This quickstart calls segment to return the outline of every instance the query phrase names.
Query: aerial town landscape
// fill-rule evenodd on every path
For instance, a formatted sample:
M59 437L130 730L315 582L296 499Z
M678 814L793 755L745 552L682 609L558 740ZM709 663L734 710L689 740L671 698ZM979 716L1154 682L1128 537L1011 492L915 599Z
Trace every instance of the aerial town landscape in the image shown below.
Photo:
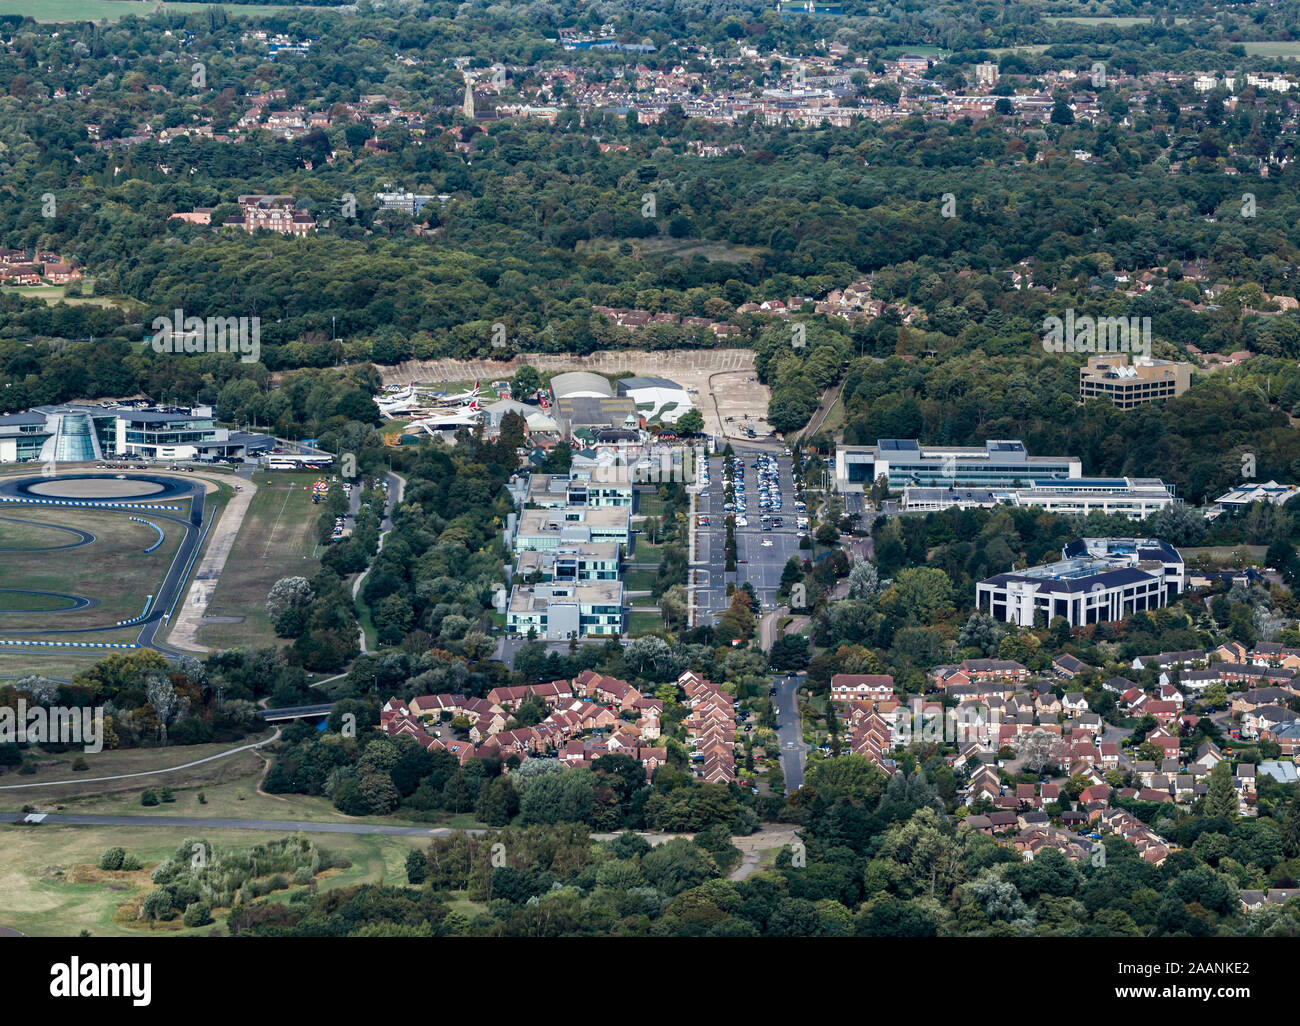
M1256 999L1268 942L1300 929L1300 0L1144 0L587 2L0 0L0 936L146 944L150 959L189 938L242 968L244 938L699 938L1081 939L1164 943L1098 967L1106 998ZM41 981L57 997L150 997L75 960ZM1220 974L1197 980L1193 949Z

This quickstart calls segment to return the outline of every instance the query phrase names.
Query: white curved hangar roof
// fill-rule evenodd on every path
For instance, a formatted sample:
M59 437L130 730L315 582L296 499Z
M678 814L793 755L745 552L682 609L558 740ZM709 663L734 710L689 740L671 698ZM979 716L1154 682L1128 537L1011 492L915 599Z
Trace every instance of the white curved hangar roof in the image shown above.
M570 372L557 375L551 379L550 386L554 399L569 398L605 398L614 396L614 389L606 378L590 372Z

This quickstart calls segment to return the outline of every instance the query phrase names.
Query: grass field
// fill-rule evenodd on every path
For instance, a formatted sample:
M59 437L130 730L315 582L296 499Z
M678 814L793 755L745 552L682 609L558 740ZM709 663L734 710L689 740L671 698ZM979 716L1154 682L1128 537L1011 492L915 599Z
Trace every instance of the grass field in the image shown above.
M322 507L312 504L310 486L318 477L318 473L257 473L252 480L258 486L206 612L209 617L244 617L241 623L207 625L200 629L200 642L213 648L256 648L276 643L274 631L265 613L265 600L272 585L283 576L313 577L320 566L313 527Z
M636 512L638 516L652 516L657 517L662 516L666 508L666 504L657 493L651 490L637 490L636 495Z
M625 573L624 577L625 589L629 591L649 591L652 587L657 575L657 571L643 570L630 570Z
M633 554L629 557L631 562L659 564L662 560L662 545L653 545L645 541L643 536L637 535L635 538Z
M164 2L160 0L0 0L0 15L16 15L30 16L41 22L98 21L114 22L128 16L146 17L163 10L176 13L200 12L214 6L222 7L231 13L240 13L252 16L281 15L297 9L306 9L312 5L288 6L252 4L185 2Z
M24 520L79 528L95 535L96 540L86 546L49 551L0 552L0 581L6 588L79 596L96 600L95 607L50 615L40 611L63 607L48 600L23 606L37 597L0 592L0 610L28 609L32 612L5 612L0 618L0 633L15 630L64 630L106 626L142 613L147 595L155 593L174 557L184 531L182 526L142 513L142 518L157 525L166 534L162 545L150 553L143 552L157 541L157 535L149 526L129 520L128 513L6 504L4 515ZM70 534L0 520L0 548L28 548L41 544L65 544L75 539ZM68 635L49 635L62 640L121 640L105 636L90 638Z
M19 678L32 674L37 674L59 680L71 681L78 672L93 665L97 657L80 657L63 654L40 654L32 652L6 652L0 652L0 682L7 678Z
M1179 552L1187 562L1206 555L1219 562L1241 562L1244 556L1245 562L1262 562L1267 552L1267 546L1251 545L1239 545L1235 546L1206 546L1179 548Z
M658 612L650 612L632 609L629 613L628 633L633 636L656 632L664 629L664 623L662 615Z
M135 924L129 911L152 887L146 870L171 854L184 839L197 836L217 846L242 848L284 835L225 829L166 828L22 826L0 825L0 925L12 927L32 936L74 936L84 929L94 936L196 935L225 934L225 910L214 910L215 924L190 930L181 926L179 920L154 928ZM314 835L317 844L331 852L346 855L353 865L318 876L318 887L323 890L365 883L406 884L404 864L409 851L427 848L427 838L342 835ZM104 873L96 868L101 852L118 845L141 860L147 869L134 873ZM285 902L296 888L267 895L264 901Z
M1300 41L1268 41L1246 42L1242 44L1247 54L1253 56L1258 56L1288 58L1300 58Z
M72 609L76 606L76 599L70 596L31 594L20 591L0 591L0 612L8 613L23 612L60 612Z

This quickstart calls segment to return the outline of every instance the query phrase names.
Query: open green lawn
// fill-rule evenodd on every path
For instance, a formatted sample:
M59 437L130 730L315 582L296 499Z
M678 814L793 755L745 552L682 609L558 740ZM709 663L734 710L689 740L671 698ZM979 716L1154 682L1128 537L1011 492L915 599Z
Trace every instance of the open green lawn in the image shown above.
M37 773L26 776L13 771L0 775L0 788L53 781L68 781L64 786L21 787L13 790L0 790L0 811L19 811L28 804L38 811L149 817L185 816L210 818L294 820L312 822L347 822L392 825L423 825L464 829L482 827L472 814L440 816L424 825L401 815L374 816L360 819L340 813L326 796L259 793L259 783L272 752L251 750L183 769L120 780L86 783L86 778L110 776L178 767L270 737L270 731L241 740L200 745L126 749L86 754L78 752L46 754L38 750L27 757L37 764ZM144 807L140 800L144 789L157 789L170 786L175 801ZM87 761L87 771L73 772L70 764L79 755Z
M253 475L258 491L250 503L238 535L206 611L208 617L243 617L242 623L206 625L200 629L200 642L213 648L257 648L277 643L274 632L265 612L266 597L274 582L284 576L314 576L319 567L314 525L323 507L312 503L310 485L320 476L316 473L274 472Z
M164 531L165 542L151 553L144 552L156 542L159 535L147 525L132 521L126 511L105 511L6 504L0 522L0 548L27 550L0 552L0 589L0 617L0 634L15 630L59 630L101 627L142 614L147 596L155 594L175 554L183 533L182 526L141 511L140 517ZM81 547L42 551L35 546L75 542L73 534L13 523L13 519L79 528L95 535L95 541ZM46 592L94 599L94 607L50 614L68 607L63 600L17 594L21 591ZM98 636L48 635L54 640L128 640L117 631Z
M657 517L662 516L667 505L653 490L636 491L636 513L640 516L652 516Z
M656 632L664 629L664 623L662 615L658 612L641 611L634 608L629 612L629 620L628 633L634 636L641 634Z
M1207 555L1216 560L1221 562L1226 560L1237 561L1243 557L1249 562L1262 562L1267 552L1267 547L1258 545L1237 545L1235 546L1204 546L1179 548L1179 553L1183 556L1184 560L1189 562L1200 556Z
M629 570L624 575L625 589L629 591L648 591L652 588L658 572L649 570Z
M1300 58L1300 39L1290 41L1268 41L1246 42L1241 44L1248 55L1255 56L1290 58Z
M638 563L650 563L659 564L662 560L662 545L653 545L645 541L643 536L635 536L634 550L629 560Z
M93 655L82 657L61 653L42 654L31 651L7 651L0 651L0 681L19 678L32 674L37 674L58 680L71 681L77 673L92 666L101 656Z

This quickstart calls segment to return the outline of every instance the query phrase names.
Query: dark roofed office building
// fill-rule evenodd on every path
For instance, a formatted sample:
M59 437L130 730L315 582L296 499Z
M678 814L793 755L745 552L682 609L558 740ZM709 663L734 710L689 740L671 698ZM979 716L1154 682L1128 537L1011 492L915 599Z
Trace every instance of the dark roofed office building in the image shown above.
M976 585L976 607L1001 621L1031 627L1039 618L1048 623L1057 616L1063 617L1071 627L1123 619L1135 612L1161 608L1182 590L1182 561L1176 550L1159 539L1078 539L1064 547L1062 561L996 575Z

